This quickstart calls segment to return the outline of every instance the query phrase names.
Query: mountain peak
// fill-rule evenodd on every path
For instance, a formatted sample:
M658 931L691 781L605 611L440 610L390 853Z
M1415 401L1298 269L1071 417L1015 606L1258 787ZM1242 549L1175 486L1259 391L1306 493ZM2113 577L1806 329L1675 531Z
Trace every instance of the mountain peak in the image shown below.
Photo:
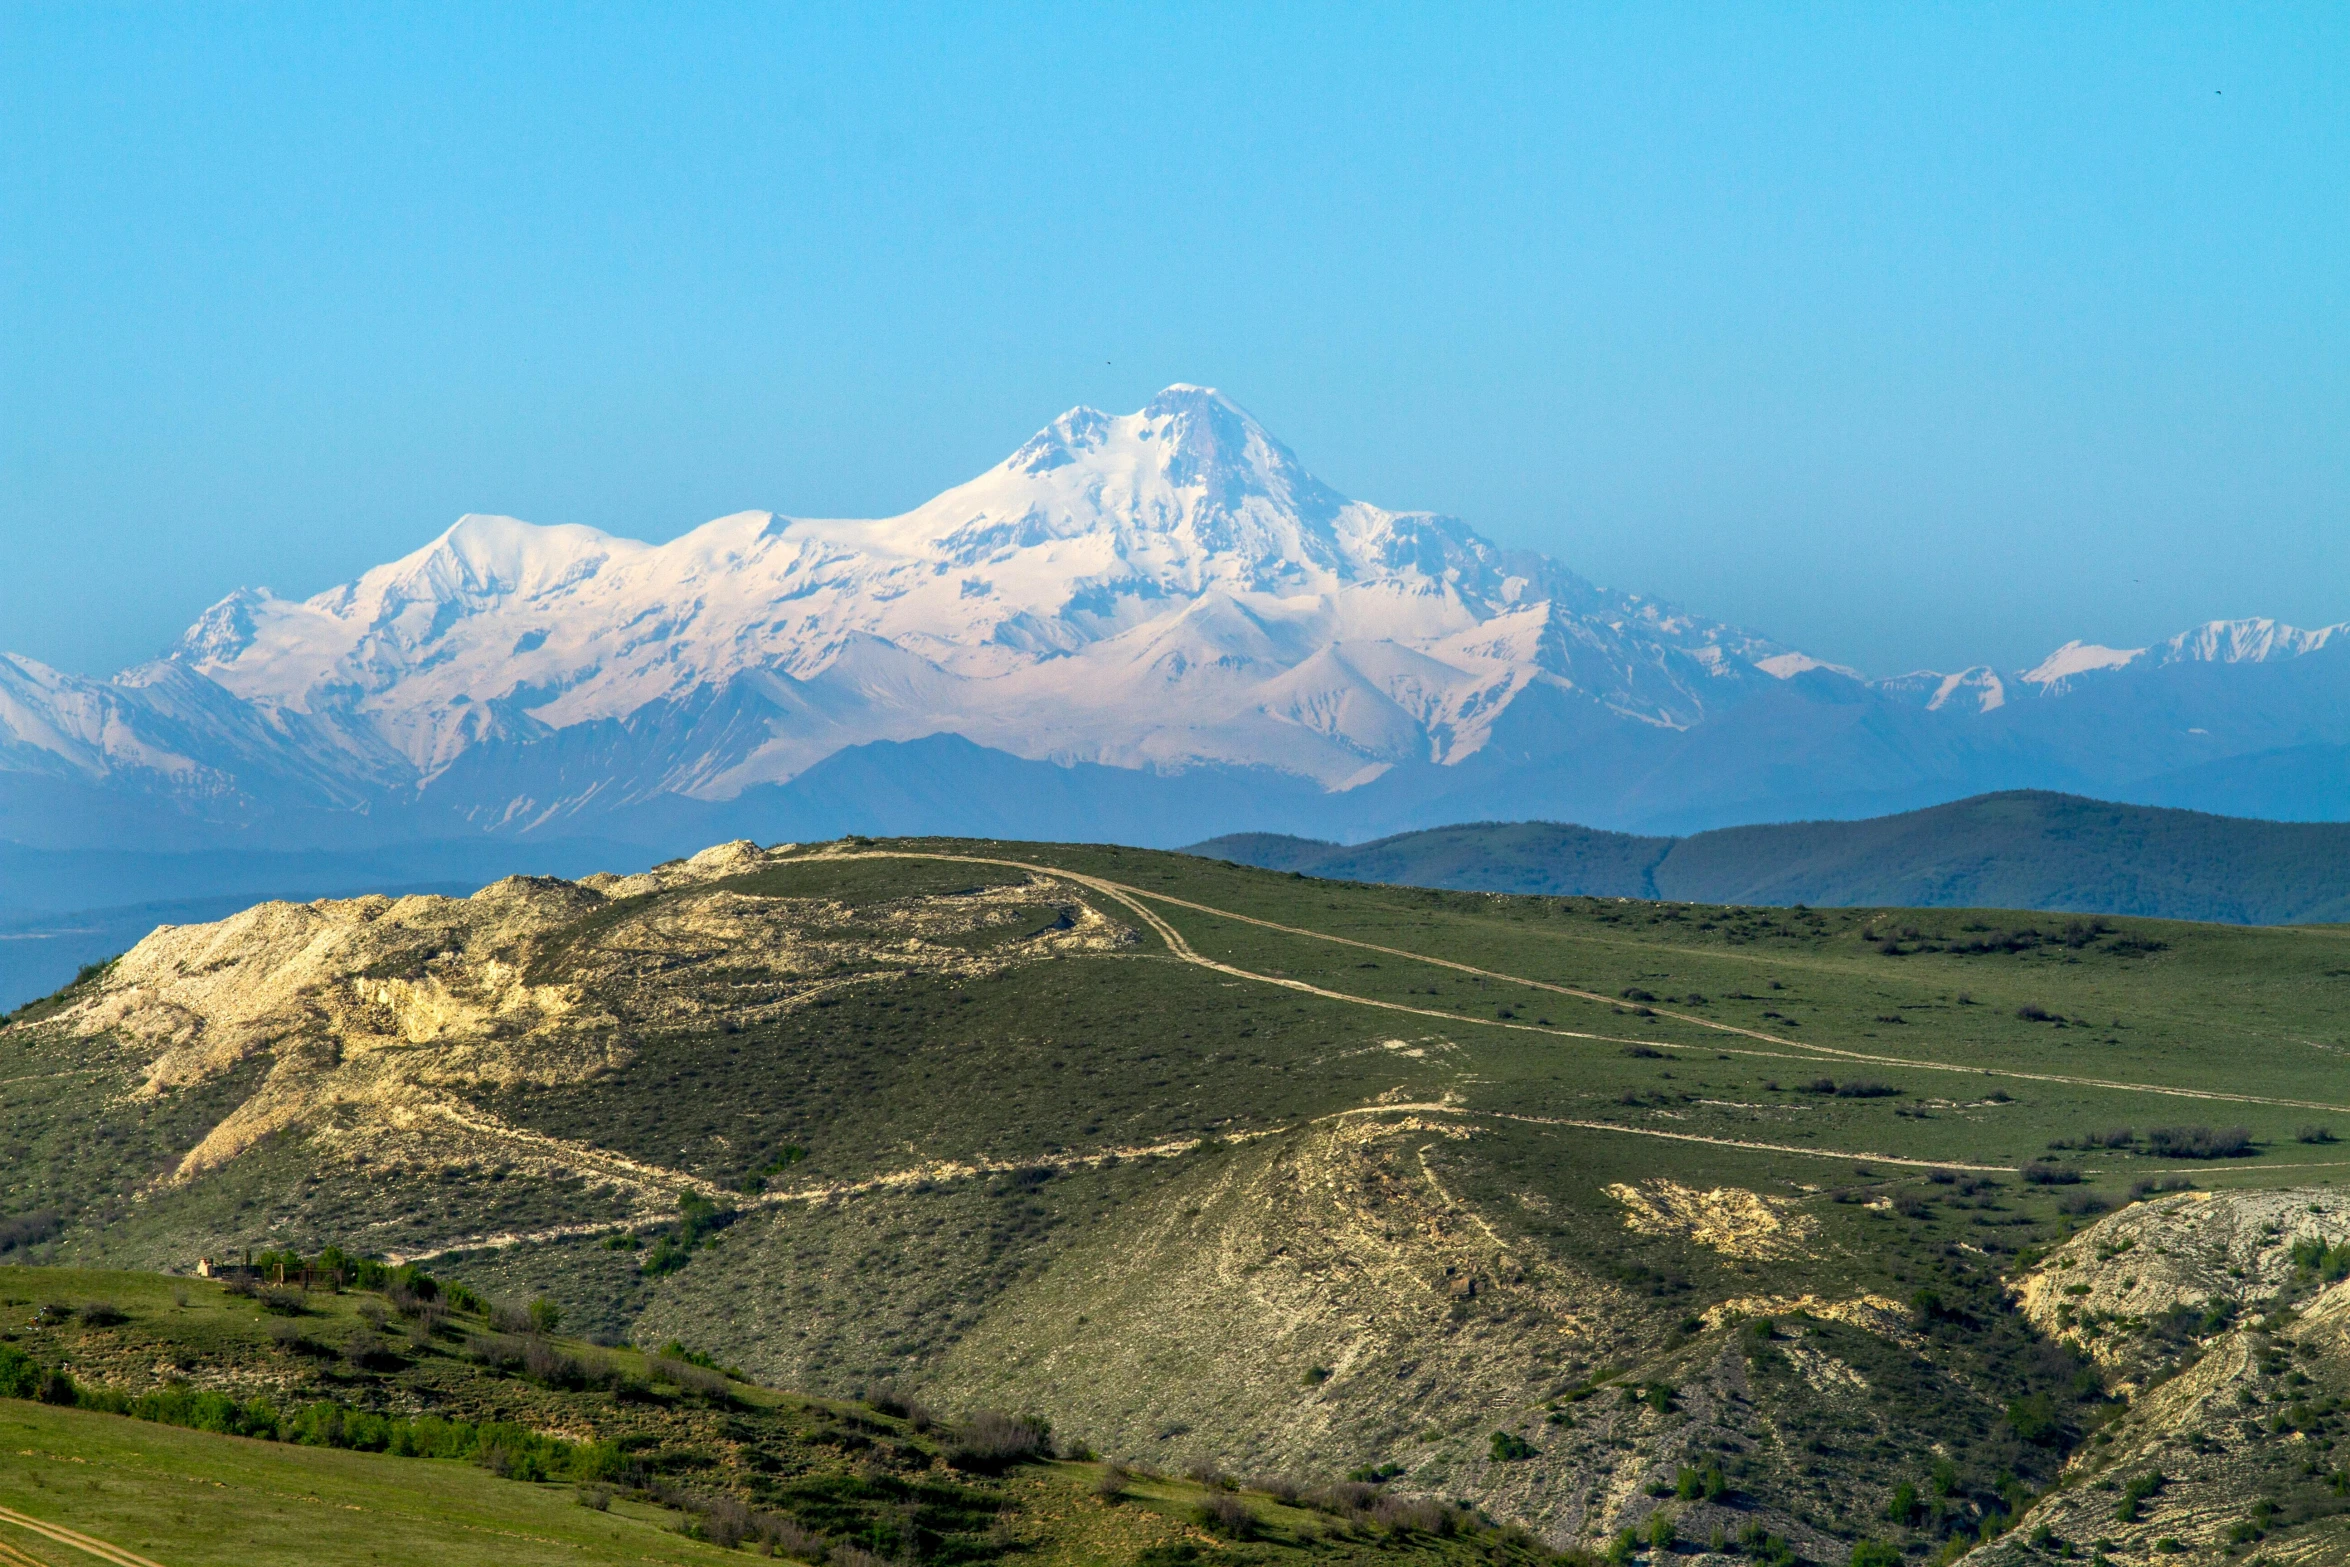
M2350 625L2343 624L2304 630L2267 617L2213 620L2165 640L2161 657L2163 662L2186 661L2232 663L2288 659L2319 651L2339 635L2350 634Z
M2076 639L2063 645L2034 667L2021 673L2020 679L2050 694L2057 694L2067 689L2074 678L2088 673L2123 668L2144 655L2145 648L2119 649L2083 642Z

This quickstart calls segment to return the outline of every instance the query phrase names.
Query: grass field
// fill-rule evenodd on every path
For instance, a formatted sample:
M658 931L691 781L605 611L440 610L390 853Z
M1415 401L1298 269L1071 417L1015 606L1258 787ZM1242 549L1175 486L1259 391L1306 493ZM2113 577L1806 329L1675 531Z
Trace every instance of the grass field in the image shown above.
M601 1512L578 1505L574 1487L518 1484L471 1465L297 1447L160 1426L111 1415L0 1400L0 1508L101 1539L176 1567L239 1567L301 1561L408 1563L430 1560L515 1563L703 1563L728 1554L679 1536L676 1515L622 1501ZM0 1544L54 1567L83 1567L92 1555L41 1536L0 1516Z

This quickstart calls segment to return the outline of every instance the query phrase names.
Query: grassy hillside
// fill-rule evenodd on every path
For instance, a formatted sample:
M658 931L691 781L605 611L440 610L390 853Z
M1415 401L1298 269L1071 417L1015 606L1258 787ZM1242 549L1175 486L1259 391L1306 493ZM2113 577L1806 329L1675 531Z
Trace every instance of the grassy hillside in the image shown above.
M1501 892L1782 905L2011 908L2248 923L2350 922L2350 825L2244 820L2020 790L1871 820L1777 824L1715 830L1680 839L1644 837L1548 823L1479 823L1414 832L1352 847L1258 833L1208 840L1191 853L1327 878Z
M1652 1538L1838 1563L1864 1538L1938 1554L2001 1532L2123 1408L2096 1358L2016 1311L2007 1285L2048 1246L2165 1182L2223 1192L2333 1181L2345 1170L2350 939L2343 933L2005 914L1660 905L1342 885L1138 850L916 840L714 852L642 879L502 885L473 898L262 910L210 931L168 932L0 1034L0 1134L25 1152L0 1171L19 1256L164 1269L266 1243L411 1255L490 1298L556 1301L573 1329L612 1343L699 1345L764 1382L842 1399L886 1381L941 1409L1036 1412L1066 1441L1175 1475L1198 1463L1315 1486L1369 1472L1396 1498L1468 1502L1565 1546ZM1937 1487L1934 1510L1888 1516L1901 1483Z
M500 1562L715 1562L739 1547L842 1567L896 1560L1180 1563L1209 1547L1222 1559L1276 1565L1296 1558L1358 1564L1532 1563L1549 1554L1456 1508L1436 1518L1342 1491L1325 1496L1110 1469L1096 1460L1060 1459L1019 1421L996 1419L1014 1440L988 1446L986 1417L959 1426L895 1398L862 1405L781 1395L676 1352L649 1356L564 1338L407 1273L379 1292L238 1291L151 1274L32 1267L0 1273L13 1330L0 1339L0 1547L46 1560L76 1558L70 1533L177 1564L413 1560L454 1551L474 1561L492 1540Z

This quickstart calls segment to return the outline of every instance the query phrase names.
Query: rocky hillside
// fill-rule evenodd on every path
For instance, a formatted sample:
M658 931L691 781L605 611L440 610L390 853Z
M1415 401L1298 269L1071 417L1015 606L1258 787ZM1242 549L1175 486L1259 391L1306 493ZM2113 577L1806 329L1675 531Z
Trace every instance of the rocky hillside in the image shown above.
M2331 1018L2350 959L2321 932L1640 904L1354 888L1137 851L929 840L720 847L641 876L501 882L475 895L263 905L213 925L167 928L0 1031L1 1247L11 1257L179 1270L254 1246L341 1247L417 1260L496 1299L548 1298L600 1340L702 1345L767 1383L843 1397L890 1383L939 1408L1033 1411L1073 1442L1175 1474L1193 1466L1475 1504L1562 1547L1638 1542L1839 1563L1865 1539L1930 1554L2005 1536L2068 1471L2136 1429L2153 1375L2106 1320L2156 1311L2147 1269L2092 1281L2097 1242L2183 1205L2130 1201L2149 1180L2261 1184L2323 1160ZM2257 1244L2264 1218L2240 1224L2197 1288L2258 1292L2296 1274ZM2155 1137L2218 1108L2243 1128Z
M2276 1563L2332 1563L2350 1557L2350 1466L2336 1450L2350 1427L2350 1200L2331 1186L2222 1194L2192 1192L2135 1205L2070 1238L2018 1281L2024 1313L2046 1333L2097 1360L2129 1405L2068 1467L2063 1487L2033 1512L2035 1530L2125 1559L2250 1557ZM2030 1561L2035 1553L2010 1541L1988 1555L1993 1561Z

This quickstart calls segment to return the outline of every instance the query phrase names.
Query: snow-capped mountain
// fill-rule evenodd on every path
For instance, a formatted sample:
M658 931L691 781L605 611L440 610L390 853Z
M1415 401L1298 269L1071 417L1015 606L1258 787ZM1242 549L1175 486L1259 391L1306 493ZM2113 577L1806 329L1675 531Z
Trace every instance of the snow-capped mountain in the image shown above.
M994 787L1014 793L1081 778L1090 791L1253 778L1235 800L1331 823L1386 825L1435 814L1571 814L1609 824L1845 809L1998 784L2157 777L2265 748L2350 742L2307 692L2249 706L2232 694L2224 741L2145 694L2185 692L2173 668L2294 664L2338 673L2345 638L2257 621L2215 622L2148 650L2068 645L2030 672L1924 672L1881 682L1653 600L1600 589L1543 557L1501 551L1454 518L1388 511L1335 494L1244 411L1211 389L1176 385L1131 416L1072 409L990 471L894 519L847 522L739 512L657 546L585 529L469 515L421 550L303 601L241 590L208 610L165 657L104 682L64 676L23 658L0 658L0 787L0 836L38 836L62 789L110 792L244 834L343 817L386 831L578 831L626 813L807 793L847 756L888 757L899 772L969 767L912 744L945 734L1032 771Z

